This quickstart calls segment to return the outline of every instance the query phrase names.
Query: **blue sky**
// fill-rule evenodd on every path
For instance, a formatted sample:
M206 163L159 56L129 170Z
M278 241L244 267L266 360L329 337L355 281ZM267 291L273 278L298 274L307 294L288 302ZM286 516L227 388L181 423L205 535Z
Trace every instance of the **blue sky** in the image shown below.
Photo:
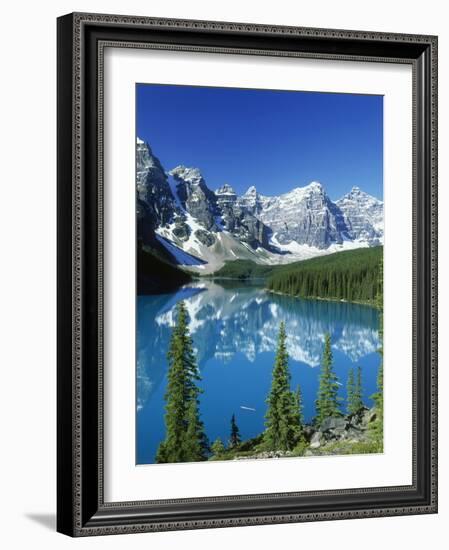
M199 168L210 188L215 189L225 183L231 184L239 195L251 185L255 185L261 194L276 195L307 184L314 180L322 183L332 199L337 199L356 185L378 198L383 198L383 96L226 88L137 84L136 128L138 136L148 142L166 170L182 164Z

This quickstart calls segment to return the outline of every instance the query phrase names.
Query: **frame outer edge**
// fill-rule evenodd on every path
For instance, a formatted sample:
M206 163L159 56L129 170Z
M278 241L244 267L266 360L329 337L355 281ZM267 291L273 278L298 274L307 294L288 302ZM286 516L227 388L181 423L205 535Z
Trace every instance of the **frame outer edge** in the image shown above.
M73 82L72 63L73 38L72 15L59 17L57 21L57 161L57 311L58 318L57 332L57 531L69 535L74 535L73 513L74 503L73 478L75 474L73 455L73 448L75 444L74 433L73 382L74 366L72 362L72 339L73 289L72 285L74 269L72 253L73 249L73 226L72 222L73 204L72 186L73 178L73 137L71 133L73 125L72 111L73 101L72 87Z
M58 53L58 306L58 531L73 536L84 536L184 529L198 529L231 526L238 526L368 517L376 517L436 512L436 437L432 437L431 462L431 502L425 505L330 512L302 513L285 515L175 522L149 523L96 527L82 524L81 505L81 427L82 423L81 396L81 294L82 290L81 279L82 256L81 243L81 182L82 154L81 115L82 29L85 24L140 25L149 27L180 28L199 31L208 30L241 33L288 34L301 34L306 37L339 38L415 43L430 46L432 51L431 83L432 89L432 148L431 169L432 189L429 219L432 226L431 266L432 276L431 307L432 321L431 371L432 377L432 426L436 429L436 292L437 288L436 271L437 250L436 245L436 184L437 179L436 152L437 117L436 113L437 57L437 38L432 36L306 28L152 18L80 13L73 13L58 19L58 48L66 53ZM66 220L60 213L68 211L67 194L68 169L59 157L67 158L67 126L63 132L62 120L68 121L68 109L73 130L70 146L71 193L70 198L70 217ZM71 276L67 278L67 258L62 247L70 242L71 257L70 268ZM59 97L69 84L68 71L73 94L69 103ZM66 299L68 279L72 290L69 315ZM61 349L70 338L71 361L67 362L67 350ZM61 487L67 488L70 479L70 497L61 495ZM68 48L71 54L72 67L64 70L63 65L69 62ZM59 328L69 316L72 320L70 327ZM68 379L72 385L69 393L63 377ZM70 463L69 473L64 472ZM72 27L68 31L68 21ZM67 402L71 408L69 415Z
M430 213L431 235L431 340L431 417L432 433L431 495L431 504L432 512L438 513L438 37L434 35L431 39L431 75L430 79L431 93L431 156L430 160L431 182L431 198Z

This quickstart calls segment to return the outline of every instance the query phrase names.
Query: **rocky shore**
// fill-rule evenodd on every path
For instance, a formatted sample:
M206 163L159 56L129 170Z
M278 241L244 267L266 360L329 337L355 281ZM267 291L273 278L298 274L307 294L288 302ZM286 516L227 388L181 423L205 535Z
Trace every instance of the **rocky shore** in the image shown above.
M376 409L364 408L354 414L337 417L326 417L320 425L306 424L303 431L304 443L300 451L263 451L257 452L257 444L255 444L251 452L247 441L245 451L241 453L236 448L233 460L278 458L300 456L315 456L371 453L382 452L382 443L374 438L374 429L378 415Z

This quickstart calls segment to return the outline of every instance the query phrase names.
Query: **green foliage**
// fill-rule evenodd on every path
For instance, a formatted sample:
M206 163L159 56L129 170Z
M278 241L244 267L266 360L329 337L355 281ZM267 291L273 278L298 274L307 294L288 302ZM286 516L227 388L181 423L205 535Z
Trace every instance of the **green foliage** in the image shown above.
M224 455L226 451L226 449L221 439L217 438L211 446L211 450L213 454L213 455L210 460L218 460L224 457Z
M383 361L382 361L379 366L377 377L377 390L375 394L373 396L376 406L382 416L383 414Z
M357 376L355 386L353 407L354 405L355 412L363 408L364 404L363 403L363 395L362 374L362 370L360 366L357 369Z
M272 291L302 297L312 297L378 304L379 284L379 272L382 268L380 262L383 252L383 247L374 247L341 252L273 268L272 273L267 281L267 288Z
M272 382L270 391L267 400L268 407L266 415L266 429L264 433L263 446L266 450L287 451L293 449L297 442L301 434L299 422L300 412L297 396L290 388L290 375L288 361L288 355L286 347L286 339L285 324L281 322L279 331L277 351L272 376Z
M198 399L195 398L190 400L187 410L186 420L187 426L185 437L184 451L186 457L185 461L199 461L206 460L209 449L208 440L204 430L204 425L200 418Z
M353 403L355 386L354 376L354 372L353 368L350 368L348 375L347 384L347 401L346 405L347 413L350 414L356 412L353 407Z
M356 413L362 409L363 405L363 401L362 397L363 393L362 382L362 371L360 366L357 370L357 376L355 380L354 369L350 369L348 374L347 387L347 410L348 414L352 414Z
M157 250L150 251L139 246L137 249L137 290L138 295L157 294L170 291L190 282L192 278L189 274L174 266L164 259L159 256Z
M305 452L309 446L309 444L305 439L301 437L298 442L293 449L291 456L297 457L300 456L304 456Z
M251 278L263 278L270 274L273 270L274 266L261 265L249 260L235 260L226 262L224 266L215 272L212 276L219 278L221 277L226 278L239 279L243 280Z
M379 453L383 451L379 448L378 443L373 439L371 438L365 441L356 441L341 440L328 443L324 446L313 451L313 455L338 455L361 454Z
M238 457L240 458L251 457L261 451L261 445L263 438L263 434L260 434L254 438L243 441L234 447L225 447L220 438L218 438L212 445L210 450L214 453L208 460L232 460Z
M377 389L376 393L371 396L375 403L376 419L371 423L369 431L371 436L374 441L376 441L380 452L383 450L383 363L381 362L378 372L377 379Z
M377 376L377 388L375 393L370 397L374 400L376 413L377 417L370 427L370 432L373 439L378 445L379 452L383 451L383 421L384 401L383 397L384 393L383 380L383 261L381 258L380 263L378 285L378 291L376 299L379 313L379 335L381 344L378 351L381 359Z
M383 256L382 254L379 260L378 271L377 285L376 292L376 305L379 310L383 310ZM381 323L381 331L383 325L382 320L382 316L380 317Z
M235 418L235 414L233 414L231 420L231 431L230 436L229 445L231 448L235 447L240 444L241 440L241 438L238 426L237 426Z
M301 433L302 433L304 425L303 409L303 405L301 389L299 385L298 385L296 389L295 396L296 413L298 420L298 424L300 428Z
M340 408L340 399L338 396L338 379L333 369L333 358L331 348L331 339L329 334L326 334L320 376L318 392L316 403L316 407L317 415L316 420L319 425L327 417L333 417L342 415Z
M173 330L167 355L169 364L167 389L165 394L166 406L165 422L166 430L165 440L160 444L156 458L157 462L181 462L205 460L207 451L207 439L204 432L204 426L200 419L198 398L200 393L197 383L200 377L193 350L193 343L189 333L187 322L187 312L184 302L180 302L177 307L177 323Z

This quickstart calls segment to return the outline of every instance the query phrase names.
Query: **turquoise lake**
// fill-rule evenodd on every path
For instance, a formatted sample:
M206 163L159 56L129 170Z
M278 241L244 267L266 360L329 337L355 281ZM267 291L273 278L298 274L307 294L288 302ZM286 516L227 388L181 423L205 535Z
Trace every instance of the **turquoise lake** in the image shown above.
M201 413L207 434L211 443L218 437L228 443L231 417L234 413L243 439L254 437L264 430L265 400L270 387L279 323L284 320L286 326L289 361L293 390L299 384L302 389L305 421L310 421L314 417L321 357L325 333L331 334L334 369L339 378L341 398L345 398L347 374L351 367L362 367L364 402L369 407L372 403L370 397L376 390L376 378L379 365L379 320L377 310L369 306L339 302L308 300L271 294L256 284L208 281L188 285L174 293L137 297L136 464L153 464L156 451L165 434L164 415L167 363L166 354L175 317L175 305L183 299L188 307L190 332L193 339L202 378Z

